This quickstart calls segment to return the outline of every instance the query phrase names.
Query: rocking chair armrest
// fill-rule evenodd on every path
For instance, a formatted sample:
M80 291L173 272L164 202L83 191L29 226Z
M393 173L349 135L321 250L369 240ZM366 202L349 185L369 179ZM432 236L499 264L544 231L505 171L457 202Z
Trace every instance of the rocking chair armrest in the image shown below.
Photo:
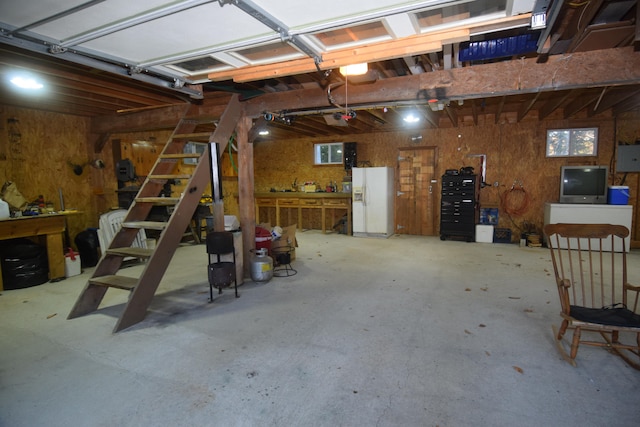
M640 301L640 286L635 286L625 282L624 288L625 292L627 291L631 291L636 293L636 295L626 300L629 309L635 313L639 313L638 308Z
M624 287L625 289L626 290L638 292L640 293L640 286L635 286L628 283L626 283Z
M561 286L565 288L569 288L571 287L571 283L569 279L560 279L558 280L558 284L559 288Z

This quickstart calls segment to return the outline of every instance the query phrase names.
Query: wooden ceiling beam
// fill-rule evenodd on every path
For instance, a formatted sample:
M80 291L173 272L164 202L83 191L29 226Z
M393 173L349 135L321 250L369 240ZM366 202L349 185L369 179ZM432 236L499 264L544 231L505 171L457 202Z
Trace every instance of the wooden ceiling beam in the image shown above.
M369 128L373 130L382 126L386 123L385 121L380 119L377 114L373 114L375 110L360 110L357 113L356 121L357 120L360 122L366 123Z
M318 132L314 129L304 124L299 121L294 120L294 122L290 125L288 125L276 122L269 122L268 126L270 130L272 128L279 129L291 132L291 131L295 131L301 137L305 136L310 137L317 136Z
M461 99L470 100L550 91L555 92L566 89L590 88L605 85L613 86L636 85L640 78L640 54L634 52L632 47L581 53L575 53L570 56L551 56L546 63L537 64L533 58L520 61L502 62L379 80L370 84L349 86L349 105L359 105L363 108L373 104L381 107L388 103L389 108L398 103L425 103L431 97L442 99ZM313 88L266 94L243 102L246 114L253 118L267 111L272 111L333 108L328 102L326 90L320 88ZM183 112L182 106L172 106L156 110L94 118L91 126L94 132L148 130L174 127ZM230 94L203 100L202 105L192 105L189 117L218 118L224 109ZM561 104L552 105L548 103L540 109L543 116ZM344 92L338 91L334 95L338 103L344 103Z
M635 27L634 44L635 50L640 49L640 6L636 4L636 15L635 20L636 24Z
M603 112L626 100L626 99L631 98L640 94L640 90L631 91L626 88L619 88L616 90L610 90L601 98L599 102L594 109L589 109L588 116L592 116Z
M613 107L613 114L616 115L632 110L640 109L640 95L637 94L629 98L624 101L617 104Z
M376 109L374 110L367 110L372 117L374 117L374 120L378 122L380 125L384 125L387 123L388 119L385 115L385 110Z
M564 118L566 119L570 117L597 101L601 93L589 93L578 97L569 103L564 107Z
M506 100L506 95L503 95L500 100L495 114L495 123L498 124L499 122L500 117L503 111Z
M429 108L431 107L424 106L420 106L419 111L425 118L434 128L438 128L439 126L439 115L438 115Z
M96 114L102 114L104 110L88 108L82 108L79 112L77 104L71 104L57 101L47 100L43 100L38 103L36 109L34 105L31 99L18 98L14 97L13 98L2 96L0 95L3 104L28 109L35 109L43 111L80 116L83 117L90 117Z
M576 34L574 34L569 45L566 50L567 53L573 52L584 37L585 33L596 14L602 6L603 0L592 0L587 2L583 2L584 6L578 15L577 13L573 16L578 20L575 23Z
M472 116L474 124L474 125L478 126L478 109L475 98L470 101L471 103Z
M566 93L561 96L559 95L552 97L552 99L547 102L538 109L538 120L542 120L551 114L569 99L574 95L574 91L566 91Z
M144 110L136 112L92 117L91 127L91 131L95 133L115 132L127 132L166 129L173 129L184 114L185 108L189 109L185 118L198 121L202 123L210 121L214 121L220 118L232 96L231 94L224 94L224 96L218 96L203 100L202 104L190 104L186 102L183 104L174 104L151 110Z
M103 72L91 73L80 68L69 70L69 65L14 54L10 54L0 60L0 64L7 68L21 68L44 76L48 85L89 91L96 94L124 99L143 105L170 103L175 102L179 97L169 93L158 93L155 87L151 85L140 86L140 84L130 79L114 78L111 74ZM5 53L1 48L0 52Z
M517 121L520 122L528 113L532 108L540 96L541 92L538 92L528 101L522 104L521 107L518 112L517 117Z
M567 56L551 56L546 63L536 63L535 58L526 58L521 61L507 61L380 80L370 84L349 86L349 104L354 105L404 101L415 102L425 102L429 99L475 99L570 89L599 87L603 85L618 86L637 84L640 79L640 54L634 52L632 47L586 52L580 52ZM254 116L264 111L277 111L295 108L320 108L329 106L325 90L320 89L309 89L273 94L267 94L245 101L247 115ZM338 104L344 103L344 92L334 92L334 98Z
M311 116L300 116L294 121L294 125L300 122L308 132L314 132L321 135L329 135L330 133L327 126L329 126L324 119L323 115L315 115ZM339 127L335 127L336 133L348 133L343 127L337 126Z
M454 127L458 127L458 117L457 113L453 107L452 109L452 107L448 105L444 107L444 109L451 122Z

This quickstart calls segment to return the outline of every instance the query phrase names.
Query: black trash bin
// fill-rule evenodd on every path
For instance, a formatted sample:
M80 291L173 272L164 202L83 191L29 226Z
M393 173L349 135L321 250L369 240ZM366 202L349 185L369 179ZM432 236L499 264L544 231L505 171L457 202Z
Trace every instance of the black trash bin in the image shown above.
M80 254L81 266L83 268L96 266L99 260L99 242L96 228L89 228L78 233L74 240L77 248Z
M4 288L8 290L26 288L42 284L48 281L48 260L46 248L36 244L27 239L14 239L5 241L0 248L0 260L2 268L2 276Z

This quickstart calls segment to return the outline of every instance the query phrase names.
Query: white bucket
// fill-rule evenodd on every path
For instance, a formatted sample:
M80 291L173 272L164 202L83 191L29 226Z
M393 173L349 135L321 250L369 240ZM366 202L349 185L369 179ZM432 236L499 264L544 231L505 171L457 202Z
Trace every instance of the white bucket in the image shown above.
M10 218L10 212L9 207L7 202L1 199L0 200L0 220L2 219L6 219Z

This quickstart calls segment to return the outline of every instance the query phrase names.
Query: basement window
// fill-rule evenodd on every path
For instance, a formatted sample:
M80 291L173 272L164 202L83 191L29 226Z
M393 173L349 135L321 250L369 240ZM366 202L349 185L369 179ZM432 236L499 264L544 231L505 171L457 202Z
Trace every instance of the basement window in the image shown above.
M343 163L343 143L323 143L321 144L314 144L314 164L318 165L341 164Z
M546 153L546 157L569 157L592 156L597 155L598 128L575 128L573 129L551 129L547 130Z

